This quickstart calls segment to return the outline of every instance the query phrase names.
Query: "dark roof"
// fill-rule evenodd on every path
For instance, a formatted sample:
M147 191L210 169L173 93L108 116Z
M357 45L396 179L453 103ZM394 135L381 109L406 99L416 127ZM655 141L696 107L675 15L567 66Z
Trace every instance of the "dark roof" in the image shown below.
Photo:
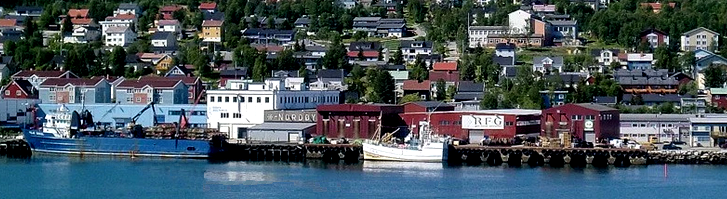
M511 66L515 65L515 61L513 57L508 57L494 56L493 58L493 62L498 64L501 66Z
M220 77L229 78L234 78L247 77L247 72L248 68L246 67L242 67L240 68L231 69L221 70L220 73Z
M16 12L34 12L41 13L43 10L43 8L38 6L18 6L15 8Z
M431 41L415 41L403 40L405 41L401 41L400 47L405 48L432 48L433 46L433 42ZM415 44L418 44L422 46L420 47L413 47L411 46Z
M641 94L642 101L646 103L664 103L669 102L676 103L680 103L682 98L692 98L695 96L689 95L667 94L663 95L659 94ZM636 96L632 94L624 94L623 97L623 101L626 102L632 102L632 99Z
M405 24L380 24L376 27L379 29L387 29L400 28L404 28L405 26Z
M139 56L135 54L128 54L125 59L125 62L128 63L137 63L141 62Z
M37 93L33 92L35 88L34 87L28 80L23 80L19 79L17 80L13 80L14 83L18 85L18 87L22 89L25 93L29 95L33 95Z
M593 102L593 103L604 104L613 104L617 103L617 98L614 96L595 96Z
M6 65L4 64L10 64L12 62L13 58L12 56L2 56L0 60L0 64Z
M599 111L609 111L618 110L607 106L606 106L598 104L590 103L579 103L581 104L576 104L574 105L589 109Z
M208 12L202 12L203 16L203 20L215 20L220 21L224 20L224 13L222 12L216 12L212 13Z
M463 92L461 93L456 93L453 97L454 100L457 101L464 101L482 99L484 95L484 93L482 92L478 92L480 93L474 92Z
M365 50L363 51L372 50L378 51L381 47L382 47L380 42L353 42L349 44L348 50L351 51Z
M516 47L517 46L513 43L499 43L497 44L496 45L496 49L515 49Z
M446 103L438 101L419 101L415 102L409 102L415 104L422 107L429 108L448 107L453 107L453 105Z
M472 81L460 81L457 87L457 91L460 92L483 92L484 90L484 84L482 83L476 83Z
M345 77L347 73L342 69L323 69L317 71L317 77L320 78L335 78L340 79Z
M66 73L66 71L36 71L24 70L26 71L21 71L13 75L13 77L29 77L33 75L35 75L39 77L60 77Z
M310 23L310 18L306 17L301 17L297 19L294 23L296 25L306 25Z
M517 67L513 66L506 66L508 67L504 67L504 76L507 77L511 78L516 77L517 71Z
M595 49L591 50L591 55L595 57L600 57L602 51L611 51L614 57L617 57L620 52L620 50L616 49Z
M572 74L562 73L564 74L559 74L559 75L561 79L564 84L576 84L580 82L585 80L587 78L585 75L577 74ZM546 75L545 78L547 79L556 78L557 75Z
M120 3L118 7L120 9L135 9L140 7L135 3Z
M286 34L291 35L295 34L295 30L287 30L271 29L253 28L249 28L244 30L243 29L242 33L244 36L248 36L267 35Z
M273 72L273 77L281 78L282 77L298 77L299 75L299 74L297 70L281 70Z
M177 81L151 81L131 80L125 80L116 87L121 88L143 88L143 87L148 85L155 88L172 88L182 81L181 80Z
M157 53L172 53L178 50L178 47L176 46L157 47L156 47L152 46L151 49L152 52Z
M651 77L621 77L617 79L617 81L620 85L679 85L679 81L678 81L674 78Z
M151 35L151 40L165 40L174 34L171 32L155 32L155 33Z
M177 65L170 69L169 69L165 75L165 77L176 76L188 76L186 75L191 74L191 71L186 67L182 65ZM178 70L182 72L185 75L172 74L171 72L175 71L173 70Z
M417 60L418 59L419 59L427 61L427 60L440 61L442 60L442 56L439 54L418 54L415 56Z
M387 65L382 65L378 67L385 70L395 71L396 70L407 70L406 66L404 65L399 65L385 64Z
M622 70L617 70L613 72L613 74L614 78L627 77L666 77L669 75L669 71L666 69L657 69L659 70L652 69L648 69L644 70L640 69L629 70L625 69L620 69Z

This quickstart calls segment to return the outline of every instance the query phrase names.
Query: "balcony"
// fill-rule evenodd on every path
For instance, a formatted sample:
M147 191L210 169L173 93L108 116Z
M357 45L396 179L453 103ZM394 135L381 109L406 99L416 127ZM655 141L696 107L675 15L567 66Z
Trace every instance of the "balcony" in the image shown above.
M727 138L727 132L713 131L710 133L711 137L716 138Z

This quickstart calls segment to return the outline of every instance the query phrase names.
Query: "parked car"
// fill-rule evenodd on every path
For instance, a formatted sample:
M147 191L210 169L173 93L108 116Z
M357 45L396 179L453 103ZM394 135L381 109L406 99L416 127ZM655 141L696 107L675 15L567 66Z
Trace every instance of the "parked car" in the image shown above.
M664 150L681 150L682 148L673 144L665 144L667 145L663 145L662 148Z

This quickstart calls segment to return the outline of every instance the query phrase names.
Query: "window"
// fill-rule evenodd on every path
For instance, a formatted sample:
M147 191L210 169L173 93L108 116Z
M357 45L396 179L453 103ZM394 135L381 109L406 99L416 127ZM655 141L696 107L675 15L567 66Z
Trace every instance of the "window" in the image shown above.
M715 95L715 99L720 99L720 95Z
M513 122L505 122L505 125L508 126L512 126L513 124Z
M638 124L634 123L633 122L632 127L638 127Z
M220 96L218 96L217 99L218 102L222 102L222 97Z
M6 90L5 93L6 96L9 96L10 95L10 91L8 90Z
M257 103L261 103L261 97L257 97Z
M667 124L667 127L672 128L673 126L673 124Z
M54 95L50 95L49 98L50 101L55 101L56 100Z
M225 98L225 102L229 102L229 97L225 97L224 100Z
M638 126L642 127L646 127L646 124L644 123L642 123Z
M571 119L575 121L582 120L583 118L583 116L579 115L572 115L572 118Z
M159 104L163 103L163 98L161 97L158 98L158 103L161 103Z
M248 102L250 103L254 102L253 101L252 97L248 97Z
M245 97L240 97L240 102L244 102L243 103L245 102Z
M49 87L49 91L55 91L55 88L51 87L50 89Z
M141 102L141 98L139 97L137 97L136 100L136 102Z
M241 113L233 113L233 118L241 118Z
M181 115L181 111L169 111L169 115Z
M586 115L585 118L587 120L594 120L595 118L595 116L593 115Z
M237 99L237 97L234 97L232 98L233 102L237 102L238 97Z
M223 118L229 118L229 113L220 113L220 117Z
M210 101L211 102L215 102L215 97L214 96L210 96L209 102Z
M133 101L131 97L127 97L126 101L128 102L132 102Z
M269 97L265 97L265 103L269 103L270 102Z

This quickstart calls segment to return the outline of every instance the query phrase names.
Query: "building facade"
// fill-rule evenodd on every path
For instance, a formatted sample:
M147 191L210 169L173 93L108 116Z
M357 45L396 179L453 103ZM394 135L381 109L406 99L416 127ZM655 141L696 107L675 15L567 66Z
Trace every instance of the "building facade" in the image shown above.
M541 122L542 135L549 137L559 137L564 133L568 133L572 136L586 141L595 143L599 140L604 140L612 138L617 138L620 136L619 129L619 110L602 105L582 103L584 104L567 104L543 110Z
M681 50L684 51L707 50L708 51L713 52L719 49L719 40L720 34L714 31L707 29L703 27L700 27L695 29L688 31L682 34L681 39Z
M166 105L173 104L188 104L188 88L181 80L177 81L153 81L131 80L125 80L119 84L116 89L116 102L122 104L143 104L145 105L151 103Z
M689 118L695 116L688 114L620 114L620 137L640 142L650 142L650 138L660 142L683 141L689 140L690 123Z
M44 103L55 103L64 104L83 103L87 104L100 103L111 103L111 84L105 79L93 79L77 78L67 79L59 78L57 79L50 79L43 82L39 88L39 99Z
M317 107L317 116L316 135L322 135L331 138L335 138L370 139L377 134L382 135L396 131L397 133L393 136L402 137L406 134L406 124L398 114L403 112L403 107L399 105L381 104L339 104L335 105L322 105Z
M470 142L478 142L483 139L492 139L501 138L510 139L517 135L537 135L540 131L540 110L506 109L501 110L454 111L430 111L426 112L418 111L406 112L400 115L402 118L412 130L416 134L426 131L430 129L433 134L454 136L453 137L470 140Z

